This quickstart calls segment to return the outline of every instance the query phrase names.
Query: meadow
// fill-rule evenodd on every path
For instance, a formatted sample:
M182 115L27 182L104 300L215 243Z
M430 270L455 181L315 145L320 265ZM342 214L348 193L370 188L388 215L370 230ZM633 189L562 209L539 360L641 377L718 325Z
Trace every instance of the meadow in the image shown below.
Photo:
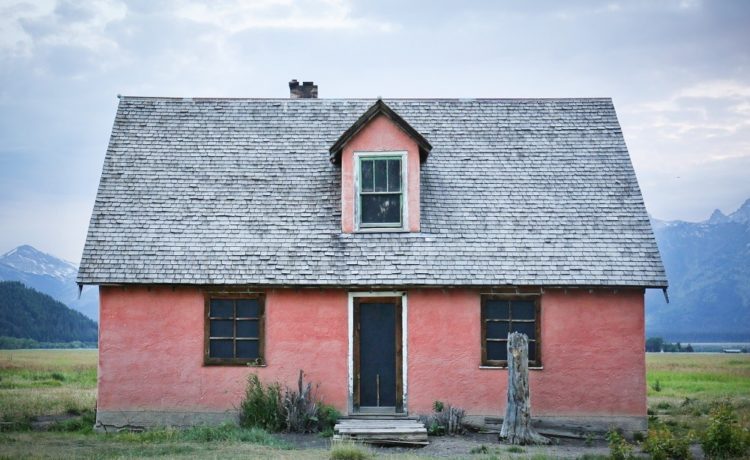
M184 431L165 429L141 433L100 434L92 431L96 397L97 350L0 350L0 458L223 458L320 459L332 458L327 441L317 440L312 447L302 449L287 438L257 430L249 430L227 425L217 428L200 427ZM750 355L696 354L647 354L648 406L652 418L666 424L679 433L697 432L705 428L712 405L726 400L734 407L747 426L750 415ZM502 458L556 458L529 448L515 450L496 444L489 444L490 448L472 454L468 448L463 451L464 458L479 459ZM369 452L378 458L419 459L429 458L434 450L414 451L385 451L381 449ZM585 458L603 458L601 448L595 453ZM564 456L574 459L577 451L573 449Z

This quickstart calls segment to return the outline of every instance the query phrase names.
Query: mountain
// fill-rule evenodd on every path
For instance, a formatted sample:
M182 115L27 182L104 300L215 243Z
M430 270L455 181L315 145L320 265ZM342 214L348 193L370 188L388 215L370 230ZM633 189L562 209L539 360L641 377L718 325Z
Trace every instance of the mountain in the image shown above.
M91 318L96 321L98 320L98 289L94 287L85 287L79 300L78 291L78 286L75 281L78 269L75 265L71 263L42 252L28 245L22 245L0 256L0 281L18 281L38 291L46 294Z
M98 328L96 323L82 314L69 308L60 302L47 295L25 286L21 282L3 281L0 285L0 336L32 339L41 342L70 342L74 341L89 342L96 342Z
M706 221L695 223L680 221L662 221L652 218L652 225L669 280L669 305L661 292L651 290L646 293L646 322L647 336L660 336L675 341L750 341L750 198L736 211L727 216L717 209Z

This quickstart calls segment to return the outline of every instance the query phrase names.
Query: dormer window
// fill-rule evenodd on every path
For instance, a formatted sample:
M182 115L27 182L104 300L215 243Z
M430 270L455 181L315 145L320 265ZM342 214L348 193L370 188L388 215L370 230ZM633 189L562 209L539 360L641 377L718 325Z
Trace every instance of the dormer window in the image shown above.
M365 232L420 232L420 183L421 165L425 162L432 147L424 137L381 100L377 101L351 125L330 148L330 161L341 167L341 226L344 233Z
M369 153L355 152L357 168L357 218L358 228L363 230L380 228L401 229L405 220L406 202L404 195L403 178L407 176L404 170L406 163L405 158L406 152L385 152Z

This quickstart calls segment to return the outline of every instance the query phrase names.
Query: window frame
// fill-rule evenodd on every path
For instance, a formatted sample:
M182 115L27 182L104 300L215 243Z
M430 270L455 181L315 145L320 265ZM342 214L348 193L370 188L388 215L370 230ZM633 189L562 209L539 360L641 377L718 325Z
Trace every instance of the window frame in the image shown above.
M534 302L535 319L533 321L535 324L535 333L536 353L535 360L529 359L529 368L542 368L541 311L541 295L518 295L496 294L482 294L480 303L481 355L481 367L507 368L508 364L508 360L491 360L487 358L487 339L486 334L487 330L486 305L486 301L490 300L517 301L523 300L528 301L530 300ZM512 324L512 309L509 305L509 318L505 320ZM505 339L488 339L493 341L506 342L507 347L507 338ZM518 320L515 322L531 322L531 320ZM496 321L503 321L503 319L499 319Z
M408 224L408 167L407 163L408 155L407 151L363 151L359 152L354 152L354 211L355 231L360 232L401 232L406 231ZM361 164L363 160L386 160L389 159L399 159L401 162L401 184L400 223L386 223L362 224L362 206L361 201L362 197L361 176ZM378 192L385 194L392 194L396 192ZM364 192L366 195L376 193Z
M260 292L256 293L207 292L204 292L204 365L221 365L262 366L266 366L265 355L265 293ZM233 300L234 317L232 317L234 332L232 339L236 354L237 333L236 328L236 300L242 300L244 299L257 299L259 311L257 319L258 323L258 357L253 359L245 358L219 358L210 356L210 325L212 317L210 315L211 300Z

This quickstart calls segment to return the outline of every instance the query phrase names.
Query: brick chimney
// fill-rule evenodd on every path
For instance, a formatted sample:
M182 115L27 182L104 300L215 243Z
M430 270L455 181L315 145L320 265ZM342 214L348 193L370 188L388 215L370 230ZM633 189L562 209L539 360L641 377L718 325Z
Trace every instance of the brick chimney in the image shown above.
M290 98L318 98L318 86L311 81L304 81L301 86L295 78L289 82L290 94Z

